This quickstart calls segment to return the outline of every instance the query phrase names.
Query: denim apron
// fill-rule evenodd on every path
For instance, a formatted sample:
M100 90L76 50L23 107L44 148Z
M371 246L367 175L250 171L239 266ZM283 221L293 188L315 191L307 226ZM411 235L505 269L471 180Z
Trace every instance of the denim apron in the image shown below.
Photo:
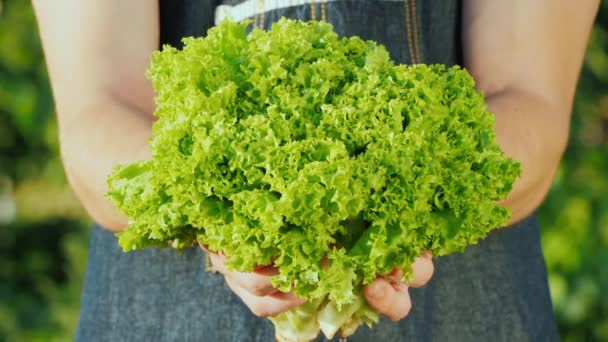
M198 247L178 253L171 249L151 249L127 253L121 251L113 234L95 225L92 232L78 328L76 334L76 341L274 341L274 328L268 320L255 317L241 301L230 291L221 275L205 272L205 253ZM384 320L372 328L362 327L347 341L535 341L559 341L548 290L546 270L540 247L539 225L534 214L517 224L494 232L476 246L469 247L464 253L435 259L435 276L428 285L419 289L411 289L413 308L408 317L397 323ZM460 2L443 0L379 0L355 1L333 0L226 0L215 3L211 0L160 0L161 43L180 47L180 39L185 36L202 36L216 21L228 16L236 20L251 18L252 26L267 28L282 16L306 20L324 20L332 23L339 34L345 36L355 35L384 44L397 63L440 63L451 65L462 63L460 36Z

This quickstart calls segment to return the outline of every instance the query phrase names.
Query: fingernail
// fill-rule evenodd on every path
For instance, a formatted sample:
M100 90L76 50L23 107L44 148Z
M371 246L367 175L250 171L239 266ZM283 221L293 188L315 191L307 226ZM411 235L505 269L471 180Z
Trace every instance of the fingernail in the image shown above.
M379 298L384 296L386 289L386 285L383 281L379 281L377 280L372 283L370 287L370 291L369 295L375 298Z

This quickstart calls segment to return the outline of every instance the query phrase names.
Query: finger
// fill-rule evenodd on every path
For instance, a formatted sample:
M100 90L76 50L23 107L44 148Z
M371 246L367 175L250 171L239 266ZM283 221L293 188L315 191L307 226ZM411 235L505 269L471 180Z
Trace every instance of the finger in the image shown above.
M306 301L290 293L284 293L280 292L264 297L255 296L240 286L230 277L225 277L226 281L231 290L239 297L252 312L255 315L259 317L272 317L296 307L304 303Z
M214 270L223 274L225 274L230 271L226 268L225 264L227 260L225 256L220 254L208 251L206 252L208 253L212 266L213 270Z
M412 266L413 270L413 280L408 285L414 288L418 288L423 286L427 284L431 279L434 272L434 266L431 255L422 255L421 257L417 258Z
M204 244L201 243L197 241L200 247L204 250L209 253L210 251L208 247L208 245Z
M252 295L261 297L273 294L279 292L271 283L270 276L262 275L254 273L247 273L235 271L230 272L230 277L243 288L248 291Z
M370 306L379 313L384 315L392 321L398 321L404 318L409 312L412 306L410 297L408 291L408 286L402 282L398 282L393 285L383 278L376 278L373 283L364 287L364 294Z
M265 266L261 266L256 268L253 272L262 275L269 276L273 276L279 274L279 270L275 267L271 265L267 265ZM207 245L201 244L199 243L200 247L208 253L211 256L215 255L216 264L224 264L226 261L225 255L221 251L217 253L210 251ZM222 269L227 270L224 266Z
M204 250L208 253L213 253L218 254L223 256L225 254L221 251L219 251L215 252L210 250L208 245L207 244L203 244L199 242L198 241L198 245Z
M268 266L263 266L259 267L254 270L254 273L261 275L268 276L273 276L279 274L279 270L275 267L271 265L266 265Z
M248 272L231 271L226 268L225 264L227 260L225 256L219 255L214 253L210 253L210 256L214 269L228 277L228 276L242 288L246 290L255 296L265 296L279 291L273 287L270 280L271 276Z
M412 281L408 282L407 285L414 288L418 288L423 286L427 284L430 280L434 272L434 265L432 259L432 254L429 252L423 252L420 257L416 258L412 265L413 277ZM393 284L400 282L402 278L403 274L399 269L395 269L387 276L392 285Z

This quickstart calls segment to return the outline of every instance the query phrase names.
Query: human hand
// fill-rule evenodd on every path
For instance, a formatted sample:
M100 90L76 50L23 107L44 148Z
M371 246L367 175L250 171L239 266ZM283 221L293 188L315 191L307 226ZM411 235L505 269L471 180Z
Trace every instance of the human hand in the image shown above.
M277 269L271 266L262 267L248 273L228 270L225 265L227 259L221 252L215 253L208 250L205 246L201 246L209 254L213 270L217 271L223 275L227 284L230 288L257 317L272 317L296 307L304 303L304 299L298 297L292 293L284 293L274 288L270 282L270 278L278 273Z
M377 312L384 315L392 321L398 321L407 316L412 306L411 299L409 293L409 287L417 288L426 285L431 278L434 270L431 252L424 252L421 256L417 258L413 265L414 278L411 282L405 283L400 280L402 275L400 271L395 270L385 277L377 277L372 284L364 286L364 295L369 305Z

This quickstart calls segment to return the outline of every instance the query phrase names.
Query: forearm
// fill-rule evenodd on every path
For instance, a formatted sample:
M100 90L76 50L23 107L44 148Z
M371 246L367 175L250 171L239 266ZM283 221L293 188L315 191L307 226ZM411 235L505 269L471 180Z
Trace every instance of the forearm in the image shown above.
M577 1L555 0L529 1L521 0L503 1L465 0L462 7L462 36L464 64L476 81L479 88L486 92L490 110L496 115L497 140L507 155L523 163L523 173L508 198L500 203L513 210L513 223L527 216L542 202L548 191L567 142L570 120L570 113L586 45L599 4L598 0Z
M113 165L148 158L147 138L151 135L154 90L145 75L151 56L159 47L159 18L158 3L145 0L119 0L87 1L73 0L51 1L35 0L33 4L42 41L58 118L61 152L69 182L93 219L105 227L114 230L124 229L127 222L104 197L106 191L106 178Z
M110 98L104 98L85 106L81 106L71 122L60 122L60 140L62 157L68 179L72 187L91 217L102 226L113 231L123 230L127 224L127 218L116 210L113 206L104 196L107 191L106 179L114 165L128 163L135 161L149 158L148 139L151 135L152 123L152 117L148 114L139 113Z
M69 181L85 207L94 220L110 230L116 231L124 229L127 223L126 217L118 212L104 196L107 190L106 178L113 166L149 158L148 139L151 135L152 117L132 110L112 100L105 100L81 108L82 113L73 122L60 126L62 156ZM510 89L489 95L487 99L490 111L496 115L497 140L507 155L522 163L523 169L522 176L517 181L511 194L501 204L512 210L512 223L525 218L542 202L550 186L567 140L568 124L562 120L556 120L555 117L561 117L564 110L555 108L538 96L516 89Z
M497 139L505 154L522 163L523 170L521 177L517 180L511 193L501 204L512 210L511 224L526 217L541 204L549 189L567 143L569 127L569 114L570 108L559 108L541 97L526 91L512 88L489 95L487 99L490 111L496 115L495 127L497 132Z

